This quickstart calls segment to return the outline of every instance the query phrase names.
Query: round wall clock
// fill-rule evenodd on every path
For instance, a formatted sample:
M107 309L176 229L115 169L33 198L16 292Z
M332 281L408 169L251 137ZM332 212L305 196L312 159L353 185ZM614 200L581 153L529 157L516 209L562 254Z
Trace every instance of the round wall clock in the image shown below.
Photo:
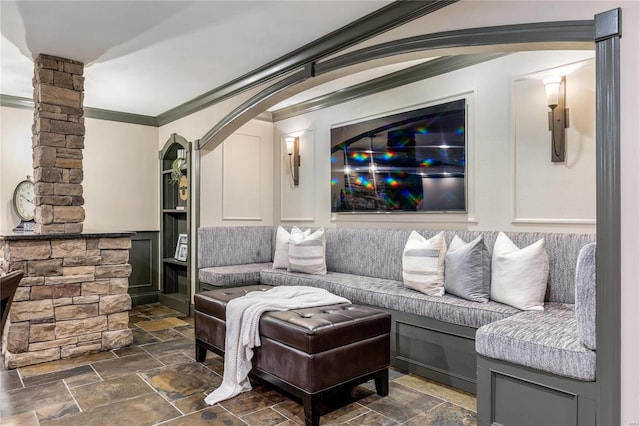
M13 196L13 206L16 213L20 218L21 222L15 230L32 230L33 228L35 213L35 197L34 184L27 175L27 179L20 182L15 188Z

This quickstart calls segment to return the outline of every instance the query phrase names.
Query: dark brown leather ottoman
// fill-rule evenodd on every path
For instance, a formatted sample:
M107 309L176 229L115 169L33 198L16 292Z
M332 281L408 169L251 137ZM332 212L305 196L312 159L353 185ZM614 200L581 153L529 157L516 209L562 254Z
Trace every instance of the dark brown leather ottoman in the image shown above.
M306 425L319 425L319 405L323 397L328 393L374 379L377 393L382 396L388 395L388 370L390 359L390 315L386 312L363 306L348 304L339 304L312 308L298 309L281 312L266 312L260 319L261 346L254 350L252 374L302 399ZM195 327L196 359L200 362L205 360L207 349L224 356L226 309L227 302L251 291L267 291L271 286L256 285L237 288L228 288L203 292L195 295Z

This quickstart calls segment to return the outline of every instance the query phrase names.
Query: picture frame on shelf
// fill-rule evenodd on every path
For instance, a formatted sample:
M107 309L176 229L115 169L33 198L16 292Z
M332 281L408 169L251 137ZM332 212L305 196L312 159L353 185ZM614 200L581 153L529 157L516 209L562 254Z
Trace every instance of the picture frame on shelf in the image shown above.
M175 259L181 261L186 261L188 253L188 238L187 234L179 234L176 245L174 256Z
M180 245L178 252L178 256L175 258L180 261L185 261L187 260L188 252L188 248L186 244L182 244L184 245Z

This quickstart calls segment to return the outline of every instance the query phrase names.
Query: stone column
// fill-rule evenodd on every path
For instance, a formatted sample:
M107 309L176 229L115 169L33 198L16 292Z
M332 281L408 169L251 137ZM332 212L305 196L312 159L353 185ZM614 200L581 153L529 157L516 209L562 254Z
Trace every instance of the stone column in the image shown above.
M83 112L83 64L75 61L41 54L36 60L34 66L34 119L32 144L36 205L34 232L42 234L82 233L85 215L82 183L83 179L83 168L82 164L85 132Z

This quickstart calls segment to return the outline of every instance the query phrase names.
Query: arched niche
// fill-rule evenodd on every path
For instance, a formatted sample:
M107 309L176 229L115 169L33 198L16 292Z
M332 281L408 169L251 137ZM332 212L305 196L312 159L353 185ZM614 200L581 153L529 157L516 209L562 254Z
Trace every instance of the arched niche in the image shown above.
M522 50L577 49L596 49L596 78L597 224L596 237L598 246L597 269L597 342L598 352L596 372L597 378L597 424L620 424L621 376L620 349L621 345L620 322L621 275L620 222L620 63L621 9L615 9L594 16L594 20L550 22L468 29L423 35L385 43L308 64L302 68L287 73L272 85L254 95L228 114L200 139L198 145L199 150L213 150L238 128L281 101L303 91L339 77L358 72L364 69L426 57L510 52Z

